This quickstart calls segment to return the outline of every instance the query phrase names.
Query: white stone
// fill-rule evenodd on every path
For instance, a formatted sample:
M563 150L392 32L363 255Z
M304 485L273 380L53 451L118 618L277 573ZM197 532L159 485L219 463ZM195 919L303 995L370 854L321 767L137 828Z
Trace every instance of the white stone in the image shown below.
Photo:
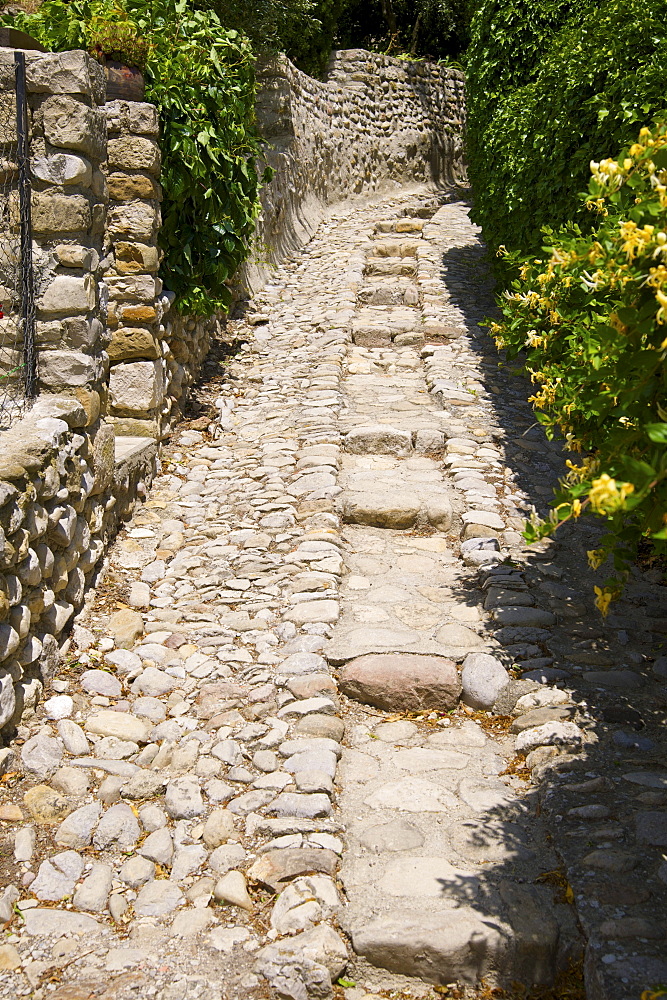
M74 710L74 703L72 698L67 695L56 695L45 701L44 707L47 717L54 720L61 720L69 718L72 714Z
M568 746L578 749L583 745L584 734L578 726L571 722L548 722L539 726L528 729L518 735L515 744L517 752L526 753L540 746Z
M214 888L214 896L216 900L238 906L243 909L249 912L253 912L253 904L248 892L245 877L240 871L231 871L219 879Z

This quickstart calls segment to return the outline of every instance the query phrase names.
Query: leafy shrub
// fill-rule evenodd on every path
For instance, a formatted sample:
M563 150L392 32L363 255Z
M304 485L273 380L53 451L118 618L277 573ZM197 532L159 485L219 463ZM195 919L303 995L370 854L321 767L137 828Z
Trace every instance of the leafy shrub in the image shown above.
M257 212L258 177L252 160L259 147L254 128L255 81L253 56L248 40L236 31L225 29L214 10L196 10L184 0L47 0L36 13L3 18L33 35L48 48L57 51L73 48L92 49L102 24L123 25L126 35L146 42L146 99L157 105L160 116L163 162L161 179L163 190L161 244L165 254L160 272L167 286L176 293L178 307L185 312L210 313L229 304L230 294L227 283L247 254Z
M549 521L530 525L527 538L544 537L565 521L591 512L606 521L610 529L599 549L588 554L594 568L613 554L616 570L622 573L643 539L659 554L667 553L667 225L667 124L654 129L642 128L637 140L617 158L592 163L588 196L582 201L594 221L590 235L573 223L556 231L544 229L545 247L538 257L513 254L511 262L521 275L501 299L504 321L490 324L498 346L506 348L510 358L527 348L526 368L539 388L532 400L549 437L559 428L572 451L590 453L569 470ZM605 612L618 587L618 576L597 590L597 605Z
M576 219L583 228L590 223L577 195L585 187L589 161L630 142L638 127L659 119L665 106L664 67L667 56L667 0L647 4L640 0L553 0L486 0L473 19L472 39L467 61L468 123L468 161L475 202L474 219L481 224L488 244L494 248L501 244L524 251L538 247L540 227Z

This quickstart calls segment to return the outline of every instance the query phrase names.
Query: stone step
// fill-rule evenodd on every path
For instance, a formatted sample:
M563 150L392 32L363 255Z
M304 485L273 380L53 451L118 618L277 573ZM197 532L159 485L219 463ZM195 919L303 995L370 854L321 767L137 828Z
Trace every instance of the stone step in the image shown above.
M348 899L344 924L356 953L378 968L435 983L506 983L513 980L528 984L550 985L579 949L577 929L571 907L558 901L550 884L538 882L541 875L559 865L543 829L499 774L503 766L497 744L472 720L453 727L427 728L405 720L388 723L361 709L363 723L350 732L340 766L343 814L349 818L347 829L348 846L339 875ZM366 656L349 664L340 674L344 690L350 678L372 679L375 701L383 662L399 660L396 656ZM335 635L327 655L338 656L352 634ZM403 656L407 678L412 661L435 662L433 657ZM388 675L386 693L390 700L398 691Z
M349 430L345 436L343 446L348 453L356 455L389 455L400 458L409 457L413 454L438 454L442 452L445 440L444 432L434 428L416 430L399 428L384 424L370 424L363 426L357 426Z
M358 304L362 306L369 305L403 305L417 308L419 304L419 293L415 283L407 279L398 278L390 281L382 280L371 282L365 285L358 291L357 298Z
M371 484L367 488L345 489L337 499L336 506L345 523L373 526L384 528L404 529L429 525L445 532L452 526L452 509L448 494L443 487L424 485L410 484L397 476L394 480L388 478L377 484Z
M365 306L357 311L357 315L353 320L353 326L366 322L386 325L397 332L402 332L413 328L415 324L421 322L421 312L417 309L400 304L387 306Z
M365 268L365 275L386 275L407 276L416 277L417 273L417 264L415 260L391 258L369 255L367 258Z
M390 239L383 238L383 239L376 238L373 245L373 254L377 256L407 258L416 257L419 246L419 242L398 237Z

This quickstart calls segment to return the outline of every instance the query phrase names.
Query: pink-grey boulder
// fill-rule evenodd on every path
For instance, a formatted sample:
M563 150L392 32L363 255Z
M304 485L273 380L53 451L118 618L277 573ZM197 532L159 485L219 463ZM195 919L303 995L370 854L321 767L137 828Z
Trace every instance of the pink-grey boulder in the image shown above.
M453 661L441 656L404 653L366 654L349 661L341 670L339 681L341 691L350 698L389 711L448 710L456 705L461 692L461 681L456 665Z

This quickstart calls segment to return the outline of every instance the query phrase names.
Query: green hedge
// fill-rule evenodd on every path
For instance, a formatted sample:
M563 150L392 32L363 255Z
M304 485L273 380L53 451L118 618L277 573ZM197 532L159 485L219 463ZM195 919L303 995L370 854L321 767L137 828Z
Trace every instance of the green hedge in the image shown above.
M667 62L667 0L647 4L642 0L606 0L601 6L594 0L485 0L474 17L467 66L469 172L474 194L474 216L492 249L502 245L527 251L540 245L539 228L577 218L583 226L590 222L577 195L585 188L589 163L630 142L638 127L657 120L666 106L665 69Z

